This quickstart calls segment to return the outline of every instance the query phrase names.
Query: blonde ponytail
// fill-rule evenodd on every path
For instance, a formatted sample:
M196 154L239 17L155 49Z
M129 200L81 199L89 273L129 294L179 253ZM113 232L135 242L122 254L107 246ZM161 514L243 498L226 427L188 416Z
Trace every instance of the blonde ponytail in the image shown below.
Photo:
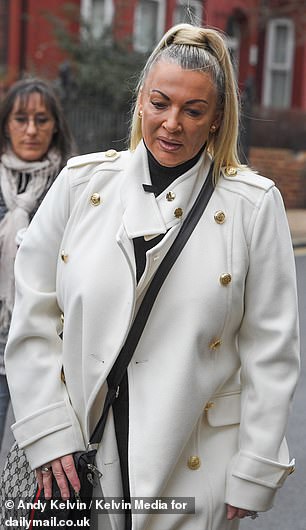
M148 59L140 77L136 90L137 96L146 79L149 72L154 65L161 60L177 64L184 69L204 71L210 74L217 90L217 111L220 116L220 126L215 133L210 135L208 139L208 150L215 161L214 175L216 181L222 166L240 166L237 149L239 114L238 89L229 53L223 37L219 32L213 29L199 27L188 24L178 24L167 31L155 48ZM138 114L138 103L136 100L132 121L130 135L130 149L134 150L142 138L141 123Z

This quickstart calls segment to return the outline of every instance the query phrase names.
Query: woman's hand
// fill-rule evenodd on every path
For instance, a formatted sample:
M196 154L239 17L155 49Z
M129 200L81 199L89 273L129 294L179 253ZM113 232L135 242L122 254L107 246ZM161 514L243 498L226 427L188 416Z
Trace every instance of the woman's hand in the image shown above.
M38 483L40 489L44 488L44 493L46 500L51 499L52 495L52 475L54 475L60 490L61 495L64 500L70 497L68 482L69 481L74 491L80 492L80 483L74 463L73 455L69 454L55 460L36 469L36 476Z
M232 520L236 517L240 519L241 519L245 517L250 517L254 518L258 517L258 516L257 512L243 509L236 507L233 506L228 504L227 507L227 518L228 520Z

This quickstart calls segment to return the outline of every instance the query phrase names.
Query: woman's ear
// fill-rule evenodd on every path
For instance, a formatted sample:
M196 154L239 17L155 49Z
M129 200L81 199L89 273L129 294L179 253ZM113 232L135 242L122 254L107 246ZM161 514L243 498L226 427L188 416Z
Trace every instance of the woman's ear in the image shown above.
M138 114L142 115L143 109L143 87L141 86L139 91L137 99L137 104Z
M220 112L218 113L217 113L213 121L212 126L214 127L214 131L217 131L220 127L222 120L222 113Z

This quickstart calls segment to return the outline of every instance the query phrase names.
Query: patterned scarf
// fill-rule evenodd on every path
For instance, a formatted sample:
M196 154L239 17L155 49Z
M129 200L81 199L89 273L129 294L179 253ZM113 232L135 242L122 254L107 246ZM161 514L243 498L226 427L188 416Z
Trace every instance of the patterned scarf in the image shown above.
M0 167L0 184L3 197L8 210L0 224L0 328L4 329L9 326L14 300L14 263L17 250L16 236L18 231L28 227L31 216L39 206L39 200L48 189L59 172L61 159L57 151L53 149L49 151L43 161L28 162L21 160L10 150L2 155ZM25 190L18 194L19 183L27 183Z

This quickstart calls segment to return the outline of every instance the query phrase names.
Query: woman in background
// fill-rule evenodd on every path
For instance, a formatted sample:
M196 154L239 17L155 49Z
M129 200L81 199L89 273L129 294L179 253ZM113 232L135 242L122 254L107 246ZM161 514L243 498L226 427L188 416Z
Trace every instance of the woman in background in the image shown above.
M2 441L9 401L9 393L5 373L3 360L14 299L14 275L13 270L16 252L22 236L47 191L72 152L72 139L59 102L51 86L41 79L29 78L15 83L7 93L0 106L0 190L0 448Z

